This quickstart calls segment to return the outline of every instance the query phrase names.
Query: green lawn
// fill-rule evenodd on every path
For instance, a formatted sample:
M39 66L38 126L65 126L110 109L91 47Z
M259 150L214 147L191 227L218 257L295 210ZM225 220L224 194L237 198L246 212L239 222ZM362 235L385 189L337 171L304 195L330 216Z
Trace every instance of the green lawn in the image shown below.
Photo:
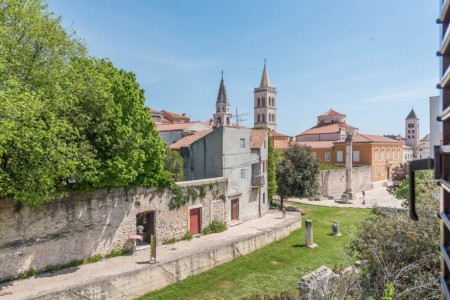
M295 291L298 282L300 277L325 264L331 268L337 263L349 265L348 257L344 254L344 249L348 242L351 235L355 230L355 224L364 219L370 214L370 209L342 208L324 207L309 205L298 205L303 208L306 214L303 218L301 229L297 230L287 237L271 244L248 255L238 258L231 262L224 264L204 273L183 280L158 291L148 294L139 299L233 299L250 296L257 293L270 294L277 294L284 290ZM314 249L304 248L304 219L313 219L314 242L320 246ZM334 219L340 222L342 236L338 237L331 236L331 223Z

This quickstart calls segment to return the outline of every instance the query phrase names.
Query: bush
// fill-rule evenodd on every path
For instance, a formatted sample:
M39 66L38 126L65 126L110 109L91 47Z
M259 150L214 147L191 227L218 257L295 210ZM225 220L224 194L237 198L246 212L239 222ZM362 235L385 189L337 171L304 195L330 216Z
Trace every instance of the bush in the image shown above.
M181 240L189 240L189 242L192 238L192 235L190 231L187 231L183 237L182 236Z
M86 263L92 263L97 262L102 260L103 258L101 254L95 254L93 255L86 260Z
M132 252L132 250L126 249L113 249L111 252L106 255L106 258L110 258L124 255L133 253Z
M226 223L221 221L215 220L213 220L210 225L202 230L202 234L205 235L213 233L217 233L225 231L227 228L227 227Z
M176 243L174 242L177 242L177 239L173 237L171 238L163 241L163 243L164 245Z

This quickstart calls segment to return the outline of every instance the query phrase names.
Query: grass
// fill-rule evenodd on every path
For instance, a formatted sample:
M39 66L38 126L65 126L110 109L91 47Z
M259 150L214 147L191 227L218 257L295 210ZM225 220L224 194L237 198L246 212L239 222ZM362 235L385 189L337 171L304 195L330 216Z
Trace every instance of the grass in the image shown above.
M307 213L303 218L302 228L295 231L287 237L271 244L248 255L240 257L229 263L224 264L201 274L193 276L162 289L146 295L139 299L234 299L252 296L259 293L274 295L286 290L296 293L296 287L300 277L323 265L333 268L337 264L350 265L344 250L358 222L364 220L371 212L367 209L326 207L307 205L299 205ZM314 249L304 248L304 222L307 218L313 220L314 236L314 242L320 246ZM331 222L337 220L340 224L340 230L343 235L339 237L331 236ZM288 205L297 205L292 203Z

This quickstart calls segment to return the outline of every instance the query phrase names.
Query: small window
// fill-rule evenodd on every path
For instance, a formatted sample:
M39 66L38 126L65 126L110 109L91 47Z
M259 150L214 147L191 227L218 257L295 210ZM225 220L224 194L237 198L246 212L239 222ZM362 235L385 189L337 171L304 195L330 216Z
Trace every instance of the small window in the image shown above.
M383 162L384 158L384 149L385 148L381 149L381 159Z
M316 152L312 152L312 155L314 159L317 159L317 155Z
M329 152L325 152L325 161L329 161L330 159L330 153Z
M379 168L375 167L375 177L378 177L378 169Z
M241 138L240 141L240 148L245 148L245 138Z
M353 151L353 161L359 162L360 158L360 151Z
M241 178L246 178L246 169L241 169Z
M414 129L413 131L412 129L412 133L415 133Z
M377 161L378 159L378 150L376 147L374 150L374 160Z
M409 134L408 136L408 139L411 138Z
M342 162L343 160L343 151L337 151L337 160L338 162Z
M413 134L412 136L413 140L415 137Z
M263 193L263 204L265 204L265 193Z

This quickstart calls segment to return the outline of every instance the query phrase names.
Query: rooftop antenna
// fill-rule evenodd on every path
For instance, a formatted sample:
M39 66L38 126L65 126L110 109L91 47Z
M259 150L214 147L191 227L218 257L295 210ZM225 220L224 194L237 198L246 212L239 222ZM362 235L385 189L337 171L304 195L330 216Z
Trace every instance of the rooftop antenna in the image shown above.
M236 116L235 114L236 120L236 125L240 126L239 125L239 123L245 121L246 121L248 120L243 118L243 116L249 115L249 113L242 114L238 114L238 110L236 107Z

